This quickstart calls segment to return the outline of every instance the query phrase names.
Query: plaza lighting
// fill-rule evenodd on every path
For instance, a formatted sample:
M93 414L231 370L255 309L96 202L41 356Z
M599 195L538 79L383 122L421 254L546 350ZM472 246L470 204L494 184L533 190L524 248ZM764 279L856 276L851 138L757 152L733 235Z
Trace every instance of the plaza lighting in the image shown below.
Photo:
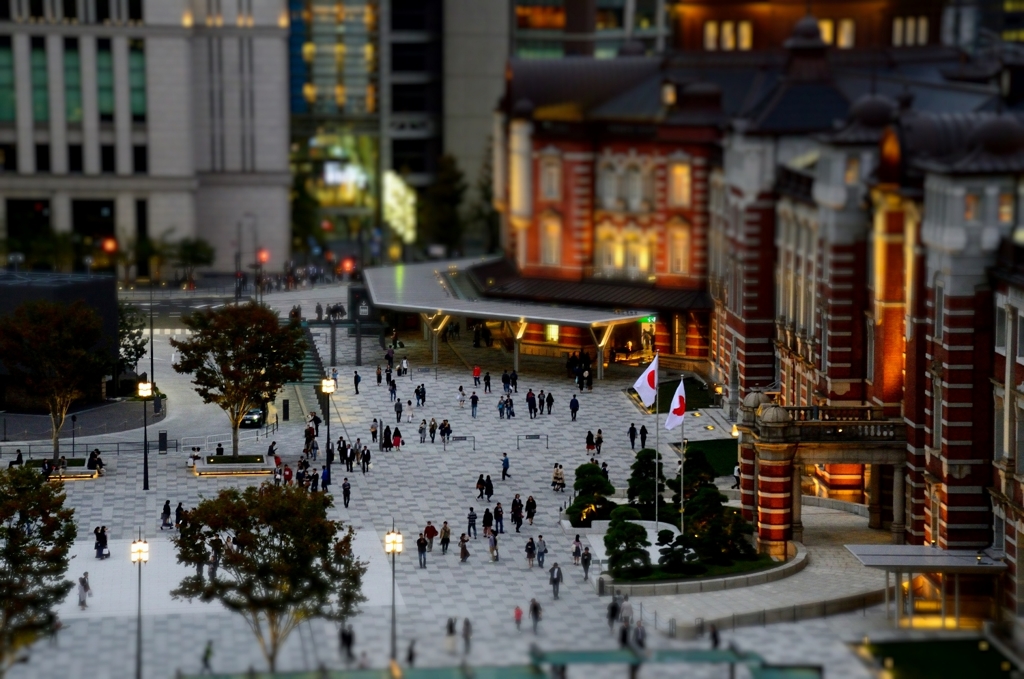
M149 491L148 441L148 430L146 400L152 397L152 382L140 382L138 385L138 395L143 404L144 424L144 447L143 454L144 458L143 481L143 490Z
M391 661L397 661L396 611L395 566L397 554L401 553L403 549L403 537L401 533L396 531L393 522L392 530L385 535L385 553L391 555L392 565L392 605L391 628Z
M330 424L331 420L331 397L336 388L334 379L325 377L321 382L321 392L327 396L326 406L324 414L327 427L327 443L325 455L327 460L328 473L331 467L331 453L333 440L331 436Z
M142 610L141 606L142 602L142 565L148 562L149 558L149 546L147 541L141 539L141 528L139 534L139 539L132 541L130 549L130 557L132 565L138 565L138 593L137 626L136 673L135 673L136 679L142 679Z

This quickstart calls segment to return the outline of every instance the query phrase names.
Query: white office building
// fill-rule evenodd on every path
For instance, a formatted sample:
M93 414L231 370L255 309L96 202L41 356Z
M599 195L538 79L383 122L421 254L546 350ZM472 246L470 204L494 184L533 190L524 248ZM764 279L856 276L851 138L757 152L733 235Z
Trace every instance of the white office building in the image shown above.
M12 247L32 247L41 234L52 234L52 241L72 243L74 266L115 237L119 250L131 252L139 242L201 237L216 248L215 270L234 271L236 253L240 248L243 262L252 262L257 246L269 249L271 268L279 268L290 250L288 137L289 133L287 48L288 18L286 0L0 0L0 236ZM139 274L146 274L147 264L140 261Z

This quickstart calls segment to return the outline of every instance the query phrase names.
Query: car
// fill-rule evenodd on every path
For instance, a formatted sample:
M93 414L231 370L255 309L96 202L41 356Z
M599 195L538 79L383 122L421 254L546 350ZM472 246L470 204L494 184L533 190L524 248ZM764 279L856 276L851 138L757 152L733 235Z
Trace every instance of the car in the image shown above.
M261 427L264 423L264 418L263 411L259 408L251 408L243 417L241 423L241 427Z

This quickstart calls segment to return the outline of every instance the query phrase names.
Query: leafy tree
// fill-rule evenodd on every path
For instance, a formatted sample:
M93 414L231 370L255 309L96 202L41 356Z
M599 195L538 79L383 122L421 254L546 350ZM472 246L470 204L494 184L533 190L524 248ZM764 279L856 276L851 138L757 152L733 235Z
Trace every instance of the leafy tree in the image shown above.
M613 574L620 573L628 569L650 566L650 556L646 549L650 545L645 527L632 522L641 518L639 511L631 506L620 506L611 512L609 528L604 538L609 567Z
M310 174L303 172L295 172L290 194L291 198L291 227L294 252L308 253L310 240L323 244L323 233L319 226L319 204L315 196L309 191L308 184L311 179Z
M326 517L334 502L327 493L310 493L299 487L264 484L258 487L222 489L214 498L202 500L189 514L179 533L173 537L179 563L196 567L199 572L183 579L171 596L193 600L217 601L244 618L257 639L271 671L275 672L278 653L292 631L301 623L311 619L343 620L357 614L359 602L366 601L360 590L366 567L353 553L354 530ZM212 558L218 566L205 577L200 573Z
M270 401L286 382L298 381L301 377L301 366L306 344L297 321L282 327L277 315L268 308L253 302L242 306L230 306L183 316L182 323L193 332L186 340L171 339L171 344L181 355L174 367L177 373L191 375L195 390L206 403L214 403L221 407L229 417L232 431L232 453L238 455L238 432L242 419L248 410Z
M615 505L606 498L616 491L598 465L588 463L579 466L575 472L574 488L577 492L576 501L565 511L573 526L578 526L590 521L606 519Z
M77 533L73 509L65 507L65 495L61 484L46 483L33 468L19 466L0 471L0 679L38 638L56 631L57 618L54 609L72 589L74 583L64 579L70 562L69 552Z
M664 571L675 574L684 575L698 575L706 572L708 568L699 562L699 558L686 535L682 533L676 534L669 530L660 530L658 534L657 545L661 547L659 561Z
M659 503L659 508L666 505L662 498L665 487L664 464L659 453L652 449L643 449L637 453L631 468L632 472L628 481L627 494L630 504L638 509L643 516L653 518L655 497ZM657 473L657 493L655 489L655 477Z
M0 319L0 357L15 383L24 388L27 394L43 400L49 409L52 430L53 460L59 459L59 435L71 404L97 385L110 362L106 357L100 316L80 300L69 305L37 300L20 305L11 315Z
M439 160L434 182L424 191L419 206L419 218L420 240L426 244L444 244L450 251L460 248L462 243L463 223L459 210L467 188L462 172L458 167L453 156L444 154Z
M200 266L209 266L214 262L215 250L208 242L200 238L190 239L186 238L179 241L175 254L175 265L183 268L186 276L188 288L193 290L195 279L195 269Z
M685 503L687 543L696 551L702 562L720 565L730 565L734 560L752 558L755 551L746 536L752 533L752 526L742 518L738 510L724 506L724 497L715 486L706 486L701 488L691 497Z
M118 339L119 343L118 368L118 375L126 369L136 370L139 361L146 355L148 339L144 337L145 319L137 307L119 299L118 308ZM115 375L115 384L117 384L118 377Z

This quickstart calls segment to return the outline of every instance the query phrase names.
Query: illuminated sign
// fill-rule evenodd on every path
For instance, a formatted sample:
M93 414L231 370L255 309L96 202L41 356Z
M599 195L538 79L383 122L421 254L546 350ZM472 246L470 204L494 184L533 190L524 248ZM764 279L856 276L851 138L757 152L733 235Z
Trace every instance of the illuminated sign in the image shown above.
M416 239L416 193L394 170L389 170L384 173L383 182L383 213L384 219L404 243L413 243Z

